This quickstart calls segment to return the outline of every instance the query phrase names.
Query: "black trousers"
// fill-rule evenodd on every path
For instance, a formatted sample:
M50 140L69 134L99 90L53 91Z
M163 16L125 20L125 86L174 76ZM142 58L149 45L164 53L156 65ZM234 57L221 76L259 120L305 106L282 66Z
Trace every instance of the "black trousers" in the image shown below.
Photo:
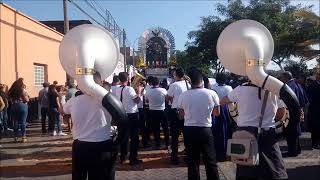
M286 141L287 139L288 153L290 155L291 155L295 156L301 153L301 149L300 145L299 136L288 134L287 133Z
M53 132L55 128L55 125L56 121L55 123L56 118L54 118L54 114L53 116L52 112L50 112L49 107L47 113L49 118L48 119L48 132L51 133Z
M142 138L142 143L144 147L148 146L150 141L151 125L150 117L149 113L149 109L145 108L139 108L139 116L141 123L141 129L140 127Z
M200 180L200 173L199 169L200 161L200 156L202 153L202 158L205 166L207 178L209 180L215 180L219 179L218 168L217 170L215 151L214 146L213 135L210 127L192 127L184 126L184 142L186 149L187 156L188 172L188 180Z
M41 108L41 119L42 129L42 133L46 133L47 131L46 124L46 120L48 116L48 127L49 125L50 119L49 110L48 108L42 107Z
M140 127L139 121L139 117L138 113L128 113L129 123L129 137L124 141L126 142L122 143L120 148L121 150L120 160L123 161L126 159L128 152L128 148L129 140L130 138L130 153L129 160L132 161L137 160L138 151L139 147L139 125Z
M287 173L279 146L277 142L277 136L274 128L270 129L270 130L262 132L258 141L259 155L259 166L243 166L237 165L236 176L236 180L260 180L283 179L288 179ZM254 127L239 127L239 129L246 130L256 135L258 130Z
M99 142L89 142L74 140L72 147L72 180L86 180L88 177L88 180L115 180L115 170L114 166L116 155L112 151L112 141L110 140Z
M150 110L150 115L151 115L153 131L155 142L157 147L160 147L160 123L162 128L162 129L164 133L165 139L165 145L168 146L169 146L169 132L168 123L165 114L164 110Z
M178 139L180 135L181 134L183 129L184 121L179 119L178 116L176 109L170 109L168 112L169 122L170 120L170 125L171 143L171 150L172 148L171 157L172 159L176 159L178 155L178 143L179 143Z

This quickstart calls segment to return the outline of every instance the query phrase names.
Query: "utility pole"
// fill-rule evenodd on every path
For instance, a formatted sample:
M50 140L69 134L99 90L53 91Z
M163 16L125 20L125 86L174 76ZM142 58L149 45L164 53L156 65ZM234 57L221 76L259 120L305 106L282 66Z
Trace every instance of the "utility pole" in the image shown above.
M64 34L66 34L69 30L69 23L67 11L67 0L63 0L63 4L64 14Z
M123 41L124 55L124 72L127 72L127 66L126 51L126 43L125 45L126 35L124 28L123 31Z
M64 16L64 34L66 34L69 30L69 23L67 11L67 0L63 0L63 4ZM67 74L66 75L66 80L68 84L69 86L69 84L74 82L74 79Z

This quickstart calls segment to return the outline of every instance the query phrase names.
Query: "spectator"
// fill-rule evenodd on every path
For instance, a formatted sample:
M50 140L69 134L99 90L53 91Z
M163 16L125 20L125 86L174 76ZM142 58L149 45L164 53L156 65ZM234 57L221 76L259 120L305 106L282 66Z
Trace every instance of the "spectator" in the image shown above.
M308 119L311 132L312 146L312 148L316 149L320 149L320 118L319 120L320 114L320 71L319 69L316 73L316 81L315 81L308 87L307 92L309 98L310 104L308 109L309 109Z
M41 108L41 117L42 129L42 133L47 133L46 122L46 120L47 116L49 121L50 121L49 110L48 90L49 84L48 82L44 82L43 85L43 89L39 91L38 100L39 104Z
M227 104L224 105L220 106L220 116L214 117L214 121L212 126L214 138L215 138L214 144L215 144L217 159L219 161L226 161L227 141L231 135L231 123L230 125L231 120L229 115L229 111L228 106ZM231 86L226 85L227 78L225 74L224 73L220 73L216 75L216 79L217 85L213 89L217 94L219 97L219 99L221 99L228 95L232 90Z
M285 83L291 88L298 98L301 109L301 120L303 120L304 116L303 109L308 102L308 99L305 92L299 83L297 83L294 78L293 80L292 74L288 71L286 71L282 73L281 72L280 79L283 83ZM297 125L293 127L293 126L288 127L287 138L288 149L288 153L287 155L291 157L294 157L301 153L301 149L299 139L299 137L301 133L301 129L300 122L296 122Z
M6 134L8 129L8 106L9 106L7 94L6 91L7 93L7 86L3 84L0 84L0 96L2 99L4 103L4 107L2 111L0 113L0 120L1 126L0 133L2 132Z
M26 142L27 141L26 134L26 123L28 112L28 106L27 104L29 100L29 98L28 94L26 90L26 86L23 81L25 80L22 78L18 78L12 85L9 90L8 95L12 102L11 112L13 123L14 121L14 135L15 133L14 141L18 143L19 131L18 131L20 128L22 138L22 142Z
M54 84L53 84L49 86L48 94L49 104L49 110L51 118L50 119L52 120L50 124L49 122L49 132L52 133L53 136L57 135L56 131L55 130L55 124L56 124L58 132L58 135L62 135L60 136L66 135L66 134L62 132L62 129L60 119L60 114L59 110L62 108L61 104L59 100L59 95L56 89Z

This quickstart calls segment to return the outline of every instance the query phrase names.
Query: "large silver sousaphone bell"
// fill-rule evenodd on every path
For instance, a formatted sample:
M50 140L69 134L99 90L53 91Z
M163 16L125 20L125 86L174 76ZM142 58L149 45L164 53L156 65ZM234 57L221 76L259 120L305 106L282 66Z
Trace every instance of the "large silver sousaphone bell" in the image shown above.
M59 53L60 61L65 71L76 80L79 88L82 92L90 96L103 104L101 105L108 110L116 124L118 125L118 139L117 143L120 143L127 135L127 130L128 120L127 115L120 101L104 88L94 82L93 75L95 72L99 72L102 79L105 79L112 74L118 63L119 57L119 48L111 33L100 27L87 24L78 26L70 30L63 38L59 48Z
M220 35L217 44L217 53L220 61L221 61L225 68L236 74L244 76L248 76L252 83L277 95L283 100L288 108L290 116L290 120L288 127L290 126L295 127L300 120L300 107L296 96L292 90L286 85L277 79L265 73L264 68L270 61L272 57L274 48L274 44L272 36L268 29L260 23L252 20L245 19L237 21L227 26ZM250 155L248 147L250 143L244 144L241 146L237 146L235 141L233 145L227 148L235 147L239 148L245 146L247 149L240 149L243 151L235 151L238 149L228 149L229 154L234 152L234 157L238 157L242 161L246 161L249 163L255 163L254 154ZM240 145L241 141L239 141Z

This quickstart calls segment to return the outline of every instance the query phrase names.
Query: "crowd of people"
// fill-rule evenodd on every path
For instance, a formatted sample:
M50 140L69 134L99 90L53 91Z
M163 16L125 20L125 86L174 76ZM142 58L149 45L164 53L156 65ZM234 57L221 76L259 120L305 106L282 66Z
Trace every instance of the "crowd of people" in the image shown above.
M122 104L129 119L129 137L120 146L120 163L123 164L128 159L130 165L136 165L144 162L137 157L140 146L156 150L167 149L170 154L172 165L178 165L181 161L181 154L178 150L179 140L182 136L185 148L182 154L188 166L188 179L199 179L200 153L205 164L207 179L219 179L216 162L226 160L227 142L232 136L232 132L236 129L244 129L256 135L261 105L261 95L254 95L265 92L249 82L243 84L234 79L230 81L223 72L216 75L216 85L210 84L208 79L198 69L190 69L186 74L182 68L177 68L172 72L173 82L167 79L159 80L159 78L150 76L136 84L130 84L129 74L125 72L114 75L112 83L103 82L98 74L93 75L95 82L116 96ZM53 135L67 135L62 131L61 122L66 121L69 132L73 134L73 176L80 178L88 173L93 177L105 177L114 178L114 164L106 163L101 166L101 162L114 160L114 156L100 157L102 152L109 151L112 143L112 119L109 113L99 103L94 101L89 95L83 94L72 84L66 87L57 85L57 81L51 84L45 82L42 89L39 93L38 101L41 107L42 133L49 133ZM301 130L301 126L312 133L312 148L320 149L320 123L319 119L320 99L320 72L317 70L313 80L303 81L293 78L290 72L282 72L279 79L290 87L298 98L301 108L301 122L295 127L290 126L286 131L286 138L288 146L287 156L298 156L301 152L299 137ZM253 171L245 167L238 166L237 173L237 179L247 179L248 172L255 172L255 176L283 179L288 179L279 147L275 137L275 122L285 116L285 104L275 95L271 94L266 105L265 116L262 122L262 135L259 141L259 152L263 154L257 171ZM1 132L7 131L10 118L15 132L15 142L22 136L22 142L26 142L26 122L29 98L23 78L18 78L7 91L4 85L0 85L1 101ZM239 116L236 123L230 115L228 107L229 103L237 103ZM48 118L48 128L45 122ZM92 153L93 148L96 153Z
M26 131L27 123L27 119L30 107L29 103L30 99L23 78L19 78L14 82L10 88L4 84L0 84L0 132L1 136L5 135L9 135L10 130L14 132L14 142L27 142L27 135ZM66 89L64 85L58 85L58 81L55 81L51 84L44 82L43 85L43 89L40 90L37 98L40 108L41 113L40 120L41 118L42 133L44 134L49 133L49 135L56 136L56 135L63 136L68 135L62 131L62 126L67 126L67 131L71 133L71 120L70 116L61 114L60 110L65 103L71 98L74 97L77 90L74 84L70 84Z

